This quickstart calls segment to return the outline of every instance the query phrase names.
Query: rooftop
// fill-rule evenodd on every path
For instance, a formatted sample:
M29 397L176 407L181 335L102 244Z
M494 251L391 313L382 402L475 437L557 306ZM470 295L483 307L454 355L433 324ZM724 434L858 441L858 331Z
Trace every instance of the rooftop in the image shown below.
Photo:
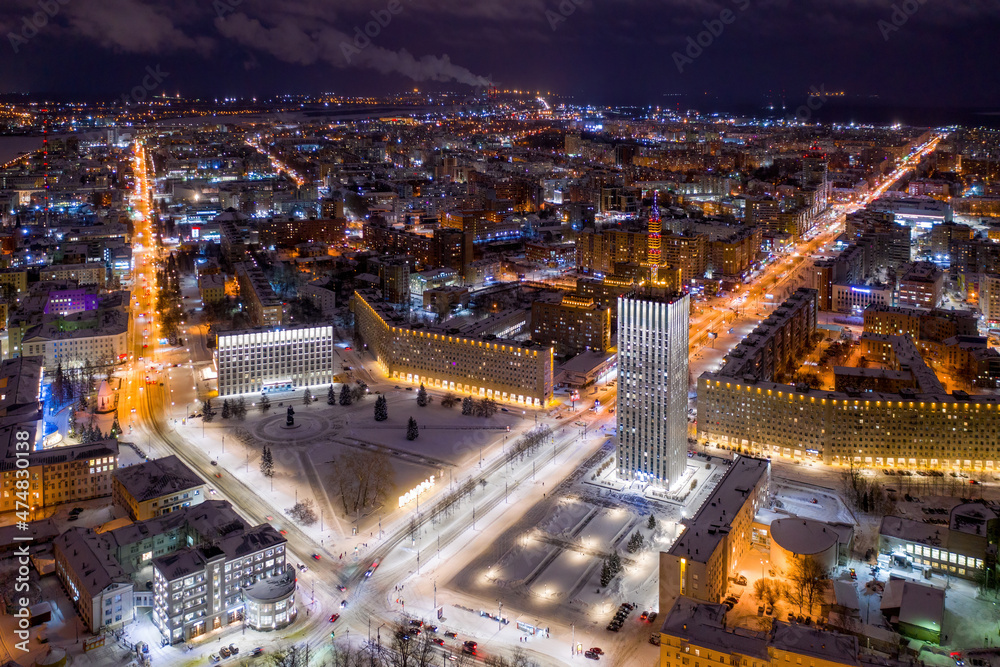
M769 462L764 459L742 456L737 456L711 494L692 519L686 522L685 530L669 551L672 556L689 558L697 562L707 562L720 541L729 532L732 519L736 516L761 478L769 473Z
M113 474L115 478L138 503L202 486L206 483L182 463L176 455L170 456L123 468L116 469Z
M883 595L880 609L891 616L891 622L903 623L940 632L943 624L945 608L945 591L922 583L898 578L890 578Z

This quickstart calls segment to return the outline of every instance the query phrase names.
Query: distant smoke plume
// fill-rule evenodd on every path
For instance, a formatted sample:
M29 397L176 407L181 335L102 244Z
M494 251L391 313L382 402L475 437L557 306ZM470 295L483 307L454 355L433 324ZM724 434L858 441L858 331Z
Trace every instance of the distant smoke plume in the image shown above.
M418 58L404 49L394 51L372 44L353 49L351 58L345 57L342 45L355 45L358 34L350 35L327 26L305 29L293 21L282 21L271 27L266 27L258 20L243 13L235 13L223 18L216 18L215 25L221 35L244 46L267 52L282 62L303 65L323 63L340 68L354 66L375 70L384 74L398 73L416 81L454 81L472 86L485 86L491 83L488 79L474 74L466 68L452 63L447 55L437 56L428 55Z

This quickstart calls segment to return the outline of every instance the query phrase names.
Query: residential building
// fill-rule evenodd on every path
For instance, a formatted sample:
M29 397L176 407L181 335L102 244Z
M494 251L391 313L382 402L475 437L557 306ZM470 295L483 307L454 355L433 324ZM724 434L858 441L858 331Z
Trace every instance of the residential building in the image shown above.
M103 288L106 282L107 273L106 264L95 262L88 263L61 265L51 265L40 270L39 277L40 281L61 280L68 280L76 282L79 286L94 285Z
M565 294L533 301L531 311L531 337L534 342L555 347L559 353L578 353L587 349L603 351L611 348L611 310L597 305L593 298Z
M111 535L98 533L91 529L73 527L54 540L55 570L80 615L86 630L96 635L132 622L135 618L135 589L132 579L122 566L108 554L113 552Z
M89 444L42 449L42 434L38 427L41 416L40 395L43 369L40 357L21 357L0 362L0 482L2 486L0 512L28 510L32 512L58 504L111 496L111 473L117 468L118 444L112 440L95 442ZM27 489L17 487L20 481L28 481ZM27 465L18 463L26 459Z
M858 638L799 623L788 623L775 619L766 631L753 631L728 624L726 620L727 607L721 604L712 604L682 595L668 607L660 631L660 667L727 665L749 667L786 667L790 665L807 665L811 667L859 667L870 663L862 662Z
M827 464L874 466L878 467L992 471L1000 468L1000 459L992 444L1000 424L1000 397L993 395L971 395L963 391L946 392L932 370L924 363L917 348L908 337L865 333L862 338L862 352L866 357L912 375L918 388L900 388L899 393L817 391L800 384L795 386L760 380L753 375L704 372L698 379L698 441L738 451L748 450L766 455L821 460Z
M390 303L401 305L410 304L410 264L405 258L397 258L378 262L378 273L380 288L384 300Z
M714 603L722 600L729 586L729 577L735 576L736 568L740 560L751 548L752 526L756 513L767 505L770 494L770 462L765 459L737 455L709 496L698 509L694 516L684 522L682 531L670 549L659 556L659 597L661 614L667 612L681 596Z
M153 608L155 621L166 641L179 641L244 619L245 609L266 609L266 613L246 614L247 626L268 631L294 620L294 574L284 561L284 538L266 523L253 528L225 501L207 501L203 504L102 532L74 527L54 539L55 571L72 598L89 632L97 633L131 623L141 607ZM175 583L165 579L164 572L177 573L164 564L197 562L197 554L224 552L226 562L208 582L196 571ZM135 576L153 564L152 590L137 586ZM292 581L285 580L290 572Z
M274 292L269 282L261 269L257 266L256 262L251 260L237 264L236 274L241 303L248 313L252 323L256 326L274 327L283 324L283 303Z
M719 376L743 379L748 377L768 381L794 372L799 356L810 347L816 332L817 314L817 291L809 288L800 288L762 322L730 352L718 374Z
M613 229L606 229L599 232L587 230L578 235L576 261L578 270L585 273L607 275L613 274L616 265L622 263L636 263L641 264L647 262L649 240L647 231L632 231Z
M336 310L337 306L336 282L329 278L324 277L312 281L301 287L298 291L300 297L310 300L313 304L321 313L325 317L331 317Z
M225 276L221 274L207 274L199 276L198 281L199 290L202 301L206 305L224 300L226 296L225 288L226 284Z
M284 391L330 384L334 380L333 325L303 325L293 327L265 328L222 332L218 334L214 355L217 372L220 397L252 393Z
M979 308L988 325L994 326L1000 323L1000 274L994 273L981 275L979 283L979 299L978 297Z
M708 244L707 237L703 234L688 232L682 233L666 233L661 236L662 256L661 264L680 269L681 279L684 284L690 284L693 280L704 277L708 263Z
M687 437L688 340L690 295L650 287L619 297L617 337L618 353L618 443L617 462L619 478L629 480L637 480L669 488L678 483L686 467Z
M275 587L281 593L278 600L268 600L276 612L275 616L257 615L260 630L286 627L296 617L294 573L290 585L286 578L291 565L286 562L285 538L268 523L225 536L211 544L182 549L152 560L154 597L153 620L165 641L172 643L183 642L240 621L246 616L244 590L253 590L255 584L276 578ZM258 592L254 597L255 605L265 596Z
M407 324L399 315L384 307L373 293L354 292L355 335L358 343L374 356L382 371L394 380L484 397L490 397L499 402L541 407L547 406L552 398L553 386L553 348L498 338L478 339L464 336L458 329L428 329L419 324Z
M118 469L113 474L113 502L126 511L133 520L142 521L202 503L207 495L207 484L179 460L177 456L173 455Z
M945 274L933 264L928 262L916 262L905 271L899 281L899 290L898 305L928 308L934 308L939 305L943 296Z

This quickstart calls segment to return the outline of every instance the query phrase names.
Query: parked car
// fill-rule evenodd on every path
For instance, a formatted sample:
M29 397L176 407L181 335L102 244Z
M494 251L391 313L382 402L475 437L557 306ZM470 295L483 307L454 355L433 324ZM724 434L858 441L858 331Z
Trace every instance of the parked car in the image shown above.
M233 655L237 655L239 652L239 647L234 644L230 644L229 647L230 650Z
M453 632L447 632L446 631L445 636L449 638L457 639L457 633Z
M251 652L251 657L255 657L263 654L264 650L260 647L255 647Z
M585 657L591 659L595 660L599 660L600 659L600 655L592 651L589 650L584 653Z
M655 646L660 646L661 642L661 636L657 633L655 633L650 636L649 643Z
M219 651L219 655L220 654L222 658L229 658L232 654L229 648L225 646L222 646Z
M218 654L213 654L209 656L209 658L210 662L215 663L217 663L221 661L221 659Z

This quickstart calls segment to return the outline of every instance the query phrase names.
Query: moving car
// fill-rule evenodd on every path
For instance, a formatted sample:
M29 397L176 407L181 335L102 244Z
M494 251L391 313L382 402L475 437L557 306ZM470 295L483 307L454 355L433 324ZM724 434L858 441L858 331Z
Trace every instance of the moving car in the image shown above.
M332 613L330 619L330 623L335 622L339 619L340 615L336 613Z
M377 558L368 569L365 574L366 578L371 576L377 568L380 562Z
M251 657L255 657L260 655L264 652L263 648L259 647L255 647L251 652Z
M312 556L316 561L321 560L321 556L318 554L314 553Z

